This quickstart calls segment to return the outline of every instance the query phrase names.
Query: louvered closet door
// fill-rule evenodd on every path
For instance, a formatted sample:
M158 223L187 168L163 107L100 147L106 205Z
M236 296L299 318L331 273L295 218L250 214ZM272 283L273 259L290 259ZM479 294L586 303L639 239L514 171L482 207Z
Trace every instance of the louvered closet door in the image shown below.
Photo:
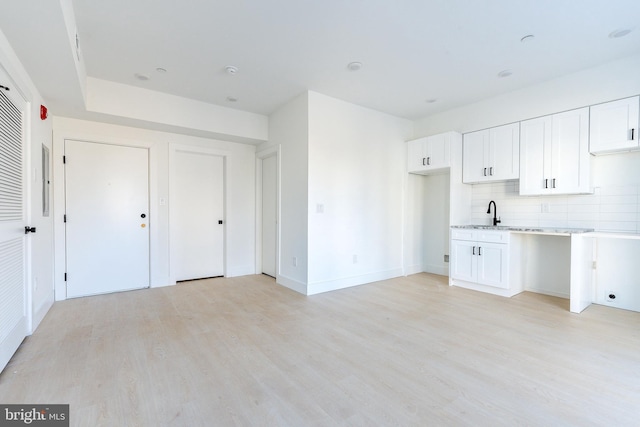
M25 202L26 198L26 190L24 174L24 119L25 103L6 74L0 69L0 131L0 371L4 368L13 354L27 334L26 275L25 236L24 229L26 222Z

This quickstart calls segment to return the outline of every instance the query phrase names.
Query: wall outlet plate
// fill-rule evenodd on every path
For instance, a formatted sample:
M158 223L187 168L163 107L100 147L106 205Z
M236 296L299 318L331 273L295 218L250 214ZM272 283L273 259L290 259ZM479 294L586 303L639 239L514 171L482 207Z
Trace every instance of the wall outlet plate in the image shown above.
M447 262L449 262L449 255L445 254L444 256L444 260L445 264Z

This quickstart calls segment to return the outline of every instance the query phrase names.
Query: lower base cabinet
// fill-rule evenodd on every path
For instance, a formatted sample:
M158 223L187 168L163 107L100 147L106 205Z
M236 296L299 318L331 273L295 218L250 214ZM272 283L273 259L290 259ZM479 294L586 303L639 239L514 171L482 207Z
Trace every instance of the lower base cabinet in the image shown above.
M513 287L510 278L510 251L509 246L510 232L476 229L452 229L450 247L450 278L451 284L505 296L511 296L522 291Z

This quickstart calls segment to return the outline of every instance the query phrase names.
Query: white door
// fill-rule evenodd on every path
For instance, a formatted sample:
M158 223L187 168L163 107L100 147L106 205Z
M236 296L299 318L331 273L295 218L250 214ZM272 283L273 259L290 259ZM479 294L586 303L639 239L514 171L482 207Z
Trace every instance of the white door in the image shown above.
M4 368L28 332L27 293L27 266L25 229L27 217L26 202L27 198L24 154L26 150L24 134L24 113L26 109L26 103L21 97L8 77L0 67L0 142L0 371Z
M65 145L66 237L66 254L67 294L69 298L149 287L149 244L148 149L68 140Z
M477 281L481 284L507 289L509 284L507 275L508 273L508 264L507 245L483 242L479 242L476 250L477 260Z
M550 162L551 133L551 125L552 121L550 116L547 116L521 122L520 131L520 195L532 195L547 194L551 191L548 182L549 179L546 174L551 174L546 169L545 162ZM547 184L545 189L545 181Z
M262 272L272 277L276 277L277 213L277 156L273 155L262 160Z
M492 180L496 180L519 179L519 163L520 159L519 150L519 133L520 127L519 123L515 123L490 129L489 168L488 174Z
M623 99L593 106L590 107L590 136L589 140L591 153L598 153L633 149L638 147L639 101L640 97L636 96L635 97Z
M586 107L581 109L569 111L553 115L552 143L551 182L552 192L560 194L581 193L589 192L590 174L589 169L590 155L588 149L589 115L589 109Z
M473 183L487 181L487 171L486 160L488 148L488 131L479 131L465 134L463 138L463 183Z
M477 278L477 262L476 258L477 250L477 243L470 241L451 240L451 249L450 247L451 256L450 273L452 278L471 282L475 282Z
M190 280L224 276L224 158L218 155L188 150L175 150L172 154L170 201L170 265L172 278L176 281Z

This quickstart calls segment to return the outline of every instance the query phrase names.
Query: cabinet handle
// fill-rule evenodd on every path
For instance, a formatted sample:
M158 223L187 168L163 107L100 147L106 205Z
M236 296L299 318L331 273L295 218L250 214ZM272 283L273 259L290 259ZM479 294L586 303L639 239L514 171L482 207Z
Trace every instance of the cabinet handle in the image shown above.
M493 176L493 167L490 167L489 170L490 174L489 172L490 176Z
M430 157L427 157L427 165L430 165Z
M425 162L425 158L423 158L422 165L425 166L426 165Z
M631 130L631 138L632 142L634 139L634 135L635 137L634 133L635 129L633 127Z
M548 179L545 179L544 182L544 188L547 189L548 187Z
M484 169L483 176L487 176L487 168L485 167Z
M556 188L556 180L554 177L552 180L552 188Z
M478 247L478 255L481 256L481 247Z
M475 254L475 248L477 247L473 246L472 253L474 256Z

